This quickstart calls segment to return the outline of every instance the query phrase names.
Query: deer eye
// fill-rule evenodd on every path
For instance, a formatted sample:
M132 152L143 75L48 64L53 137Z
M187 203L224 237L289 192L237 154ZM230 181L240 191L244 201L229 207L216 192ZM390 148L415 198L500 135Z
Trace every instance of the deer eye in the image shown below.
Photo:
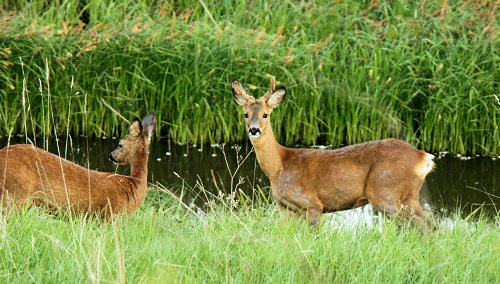
M124 145L120 144L119 143L118 148L122 148L123 146Z
M268 116L267 112L266 114L263 115L263 118L267 118Z
M249 116L248 113L245 113L244 116L246 118L250 117Z

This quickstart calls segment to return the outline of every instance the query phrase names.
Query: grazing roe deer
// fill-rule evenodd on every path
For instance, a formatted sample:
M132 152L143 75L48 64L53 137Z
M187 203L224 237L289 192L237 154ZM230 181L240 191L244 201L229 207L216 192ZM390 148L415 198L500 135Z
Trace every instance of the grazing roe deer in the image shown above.
M265 175L270 179L273 197L281 211L291 213L297 212L303 214L312 226L320 221L322 213L332 212L359 207L369 203L376 209L388 216L398 214L417 223L420 228L425 229L429 225L419 201L419 191L425 177L434 167L433 156L397 139L387 139L357 144L334 150L307 149L301 148L287 148L279 144L274 136L270 121L270 114L285 98L286 89L282 87L275 88L274 76L271 80L271 86L265 95L258 99L247 94L238 80L231 81L234 98L243 109L246 127L250 140L255 150L258 161Z
M133 212L144 200L147 190L148 158L148 148L150 143L151 135L155 128L155 112L150 112L141 124L140 118L135 118L129 126L129 134L120 141L118 147L108 155L110 160L117 164L124 165L130 164L132 174L128 176L90 170L29 144L12 145L0 150L0 188L1 200L3 207L9 208L12 203L17 207L28 206L33 204L56 209L70 210L76 213L95 215L106 217L122 211Z

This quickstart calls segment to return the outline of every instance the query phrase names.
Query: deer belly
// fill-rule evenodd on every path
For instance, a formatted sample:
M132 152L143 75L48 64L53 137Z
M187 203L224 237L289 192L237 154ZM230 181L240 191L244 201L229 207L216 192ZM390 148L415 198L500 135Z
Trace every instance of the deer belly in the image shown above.
M319 197L323 205L323 209L324 213L333 212L337 211L350 209L362 206L368 203L364 195L364 191L362 186L357 186L355 187L337 187L322 191Z

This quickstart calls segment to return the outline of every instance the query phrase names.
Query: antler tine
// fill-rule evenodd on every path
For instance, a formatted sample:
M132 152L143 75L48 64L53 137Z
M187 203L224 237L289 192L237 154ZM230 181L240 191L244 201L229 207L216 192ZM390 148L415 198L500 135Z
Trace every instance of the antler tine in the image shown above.
M270 86L267 93L270 94L272 94L274 91L276 87L276 81L275 76L271 76L270 85Z

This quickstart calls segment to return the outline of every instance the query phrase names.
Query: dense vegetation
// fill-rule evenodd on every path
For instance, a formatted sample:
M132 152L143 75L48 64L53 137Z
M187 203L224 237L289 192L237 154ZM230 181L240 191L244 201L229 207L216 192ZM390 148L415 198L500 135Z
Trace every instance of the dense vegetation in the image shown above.
M25 133L29 135L47 135L68 130L75 135L117 136L127 125L105 106L104 101L126 117L142 116L149 110L156 110L160 121L157 133L175 140L200 143L245 140L241 114L231 95L230 80L238 77L253 95L260 96L268 87L270 74L276 76L278 83L287 86L288 94L286 102L272 114L275 132L282 143L329 143L335 146L386 137L399 137L429 151L449 150L454 153L500 153L499 53L498 24L495 1L299 1L241 1L81 0L44 0L22 1L4 0L0 7L0 134Z
M410 228L398 229L396 225L384 218L372 224L361 222L353 227L348 225L351 221L324 216L325 222L314 231L303 222L281 220L276 208L265 203L261 206L256 202L238 206L238 210L234 209L232 201L225 196L210 206L209 214L204 214L175 201L159 188L152 188L147 200L133 216L122 216L105 223L78 217L52 216L37 207L8 217L0 216L0 281L4 283L86 283L128 282L133 283L384 283L496 283L500 282L498 248L499 231L498 223L484 218L465 220L441 219L441 228L434 232L423 234Z

